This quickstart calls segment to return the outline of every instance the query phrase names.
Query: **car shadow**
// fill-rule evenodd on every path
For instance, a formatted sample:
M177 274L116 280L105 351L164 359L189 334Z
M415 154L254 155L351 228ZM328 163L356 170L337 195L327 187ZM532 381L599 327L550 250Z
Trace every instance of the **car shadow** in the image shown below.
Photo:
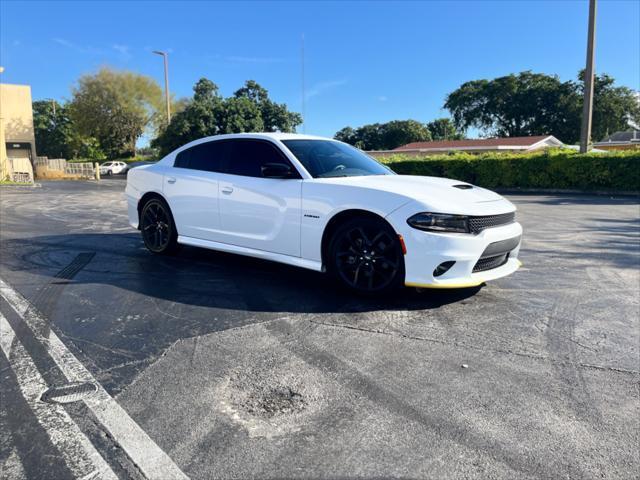
M112 285L119 289L170 302L197 306L259 312L324 313L342 313L387 310L416 310L437 308L443 305L463 300L477 293L481 287L452 290L418 290L414 288L404 288L390 294L367 297L347 292L324 274L273 262L232 254L185 246L173 257L149 254L137 233L111 234L96 234L90 233L41 236L28 239L7 239L3 243L5 263L11 268L36 270L41 274L53 277L70 263L76 255L83 253L96 253L90 263L73 279L73 283Z

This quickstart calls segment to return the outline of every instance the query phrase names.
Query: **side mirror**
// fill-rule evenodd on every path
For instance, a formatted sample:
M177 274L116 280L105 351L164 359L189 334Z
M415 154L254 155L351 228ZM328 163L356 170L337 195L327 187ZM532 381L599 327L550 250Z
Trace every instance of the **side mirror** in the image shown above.
M294 173L290 165L283 163L265 163L261 168L262 176L266 178L277 178L281 179L292 178L294 177Z

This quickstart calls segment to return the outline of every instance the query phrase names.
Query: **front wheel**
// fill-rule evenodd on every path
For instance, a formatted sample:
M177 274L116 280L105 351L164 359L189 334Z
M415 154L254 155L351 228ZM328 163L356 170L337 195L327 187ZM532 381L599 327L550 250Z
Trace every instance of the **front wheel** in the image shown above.
M382 219L368 218L356 218L345 223L338 228L332 238L328 249L329 255L327 263L328 271L343 284L350 289L359 293L368 294L385 293L396 289L403 283L405 274L402 248L398 237L394 230Z
M140 216L140 228L145 246L149 250L154 253L161 254L171 254L175 252L177 248L177 233L171 212L167 204L162 200L158 198L153 198L146 202L142 209Z

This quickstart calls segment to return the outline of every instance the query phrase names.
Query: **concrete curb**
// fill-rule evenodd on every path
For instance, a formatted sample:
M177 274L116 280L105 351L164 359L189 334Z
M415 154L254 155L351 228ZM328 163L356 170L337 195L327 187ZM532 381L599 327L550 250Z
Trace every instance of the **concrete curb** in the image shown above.
M22 184L24 185L18 184L0 184L0 188L17 188L21 189L26 188L40 188L43 186L39 183L35 182L31 184Z

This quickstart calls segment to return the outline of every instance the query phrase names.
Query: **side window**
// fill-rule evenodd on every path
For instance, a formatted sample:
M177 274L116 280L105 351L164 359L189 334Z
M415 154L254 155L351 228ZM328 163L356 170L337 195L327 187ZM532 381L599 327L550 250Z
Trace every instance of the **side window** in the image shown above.
M192 149L187 149L178 153L174 161L174 167L183 168L189 168L189 160L190 154Z
M262 166L269 163L290 163L278 149L268 141L248 140L236 140L232 142L233 144L226 173L245 176L256 177L262 177Z
M229 149L229 143L222 141L213 141L200 144L183 151L178 154L174 162L174 167L185 168L204 171L216 172L220 172L222 167L226 162L227 153Z

